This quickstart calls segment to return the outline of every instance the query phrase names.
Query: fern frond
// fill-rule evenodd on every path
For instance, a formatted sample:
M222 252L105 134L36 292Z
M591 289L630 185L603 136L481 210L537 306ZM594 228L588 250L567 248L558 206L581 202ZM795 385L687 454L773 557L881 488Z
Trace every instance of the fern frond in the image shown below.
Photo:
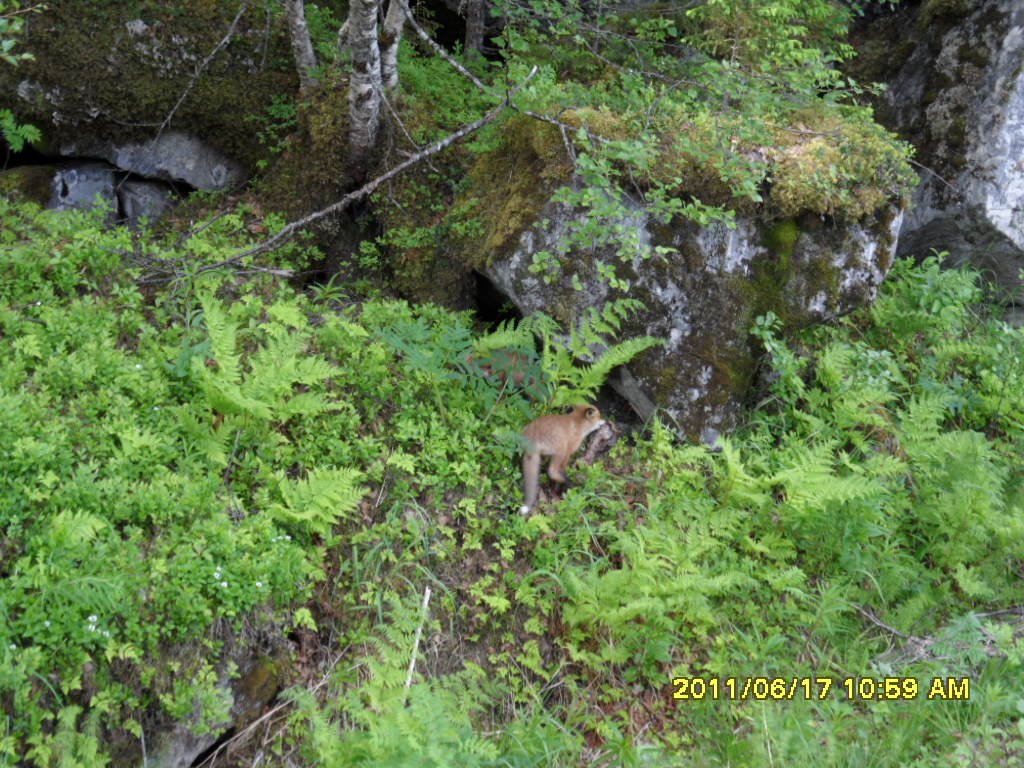
M236 324L229 319L220 302L210 294L203 294L199 297L203 312L203 316L211 344L212 352L218 366L219 373L226 381L237 384L240 380L239 367L240 357L236 348Z
M532 348L534 341L534 335L529 324L524 321L517 323L513 321L504 321L495 330L475 340L473 347L474 351L477 355L487 352L500 349L516 349L528 347Z
M604 381L610 371L616 367L627 363L642 352L652 347L662 345L664 341L647 335L630 339L607 348L593 363L586 367L586 378L599 380L598 386Z
M270 406L266 401L249 396L237 383L227 380L205 368L197 358L193 358L193 371L196 375L209 405L216 412L231 415L249 415L266 420L272 417Z
M366 490L356 484L362 479L362 475L357 469L331 469L311 470L305 479L293 481L279 477L279 486L282 502L271 507L272 514L280 520L301 525L313 533L322 535L339 519L355 509Z
M99 532L106 526L106 522L98 516L83 511L77 512L63 510L54 516L50 521L49 542L53 549L68 547L73 548L89 543L94 540Z
M307 417L313 417L322 413L339 410L340 406L323 394L311 392L303 392L289 399L274 409L277 416L282 419L286 419L300 415Z

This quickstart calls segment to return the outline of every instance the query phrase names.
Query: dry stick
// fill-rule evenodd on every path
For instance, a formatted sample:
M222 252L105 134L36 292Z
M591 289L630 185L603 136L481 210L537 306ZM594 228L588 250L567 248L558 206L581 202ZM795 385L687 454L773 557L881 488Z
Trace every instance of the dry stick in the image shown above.
M412 680L414 673L416 658L424 624L427 617L427 610L431 592L429 585L425 587L424 595L421 607L421 620L416 630L412 652L410 660L405 685L406 697L411 686Z
M891 634L905 640L913 642L922 642L923 639L913 635L909 635L902 632L887 624L880 619L870 610L860 606L855 606L859 612L877 626L885 630Z
M957 189L948 181L936 171L930 167L922 164L910 158L909 162L914 166L922 170L931 174L947 187L958 197L962 200L964 199L963 193Z
M439 55L443 58L461 74L468 79L480 90L486 94L493 95L493 90L487 86L461 64L453 58L437 43L430 36L415 20L409 8L407 0L393 0L401 3L401 7L405 14L407 20L420 38Z
M379 186L402 173L410 167L438 153L457 141L471 134L496 119L509 105L503 102L478 120L461 128L444 138L430 145L425 149L327 207L289 224L271 238L224 261L203 267L196 271L199 273L237 264L240 260L272 250L295 236L300 230L325 217L343 210L353 203L372 194ZM523 87L536 75L538 69L536 65L524 80L509 94L511 95Z
M6 13L0 14L0 19L6 19L15 17L15 16L27 14L45 9L45 3L38 3L30 7L11 11Z
M468 79L482 92L490 96L499 95L496 90L486 85L455 59L426 32L415 20L405 0L401 0L403 9L410 25L417 34L435 53L441 57L461 74ZM567 127L577 131L577 127L548 116L518 107L510 101L510 97L523 86L525 82L505 96L506 106L516 111L543 122L546 122L560 128L564 132ZM587 130L588 138L601 142L605 142L601 137L591 135ZM570 155L575 162L574 153L570 151Z
M164 120L151 143L155 145L169 125L175 114L194 87L200 76L216 55L226 46L233 36L238 23L249 5L247 0L240 7L225 36L214 48L206 58L196 69L192 77L176 103Z

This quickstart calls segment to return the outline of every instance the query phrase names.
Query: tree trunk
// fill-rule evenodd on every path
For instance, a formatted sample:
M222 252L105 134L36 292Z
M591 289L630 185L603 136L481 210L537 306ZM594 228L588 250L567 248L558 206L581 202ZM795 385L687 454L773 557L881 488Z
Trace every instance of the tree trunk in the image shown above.
M482 55L483 49L486 9L486 0L465 0L466 27L464 48L467 59L475 55Z
M381 78L386 90L391 91L397 87L398 81L398 68L397 55L405 20L405 15L403 6L408 0L390 0L383 26L383 32L381 36Z
M380 50L378 43L377 19L380 0L351 0L348 20L350 49L352 54L352 67L349 90L350 102L350 122L349 137L350 153L349 164L353 177L358 180L364 178L377 137L380 118L380 106L382 91Z
M304 0L286 0L285 9L294 59L300 82L300 90L305 93L314 82L310 74L316 66L316 58L306 21L304 5Z

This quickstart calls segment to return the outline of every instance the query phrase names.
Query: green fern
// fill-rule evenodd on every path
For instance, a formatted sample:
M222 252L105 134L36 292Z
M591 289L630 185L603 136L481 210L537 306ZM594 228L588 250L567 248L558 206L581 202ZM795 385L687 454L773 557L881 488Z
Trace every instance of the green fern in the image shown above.
M519 323L509 320L499 324L497 328L475 340L473 344L474 354L479 355L495 350L508 349L518 349L533 348L534 342L534 335L530 323L524 321Z
M357 507L366 490L356 484L363 478L358 470L343 468L311 470L305 479L295 481L286 479L283 475L278 475L278 488L282 501L271 506L269 511L278 519L284 522L298 525L312 533L322 535L326 534L330 527Z
M542 346L541 364L545 380L554 384L550 404L555 407L592 399L614 368L627 363L640 353L664 342L649 336L636 337L617 344L612 342L627 318L644 306L636 299L624 298L604 304L601 308L588 308L581 319L571 327L568 334L564 334L553 319L538 312L521 323L539 337Z
M203 317L209 336L213 358L217 366L220 380L235 385L240 382L240 356L237 350L236 324L229 319L221 303L209 294L201 294L199 298L203 311Z
M334 372L333 367L321 357L309 355L307 351L308 336L305 331L291 331L282 324L274 325L276 329L244 362L237 348L237 323L229 318L222 305L210 295L203 295L201 299L211 350L216 367L212 369L198 357L192 357L192 372L203 392L211 409L225 415L248 416L264 421L283 420L299 415L313 416L338 408L327 396L307 389L323 384ZM298 307L280 302L272 307L274 316L292 326L302 326ZM307 391L295 393L295 387L304 387Z

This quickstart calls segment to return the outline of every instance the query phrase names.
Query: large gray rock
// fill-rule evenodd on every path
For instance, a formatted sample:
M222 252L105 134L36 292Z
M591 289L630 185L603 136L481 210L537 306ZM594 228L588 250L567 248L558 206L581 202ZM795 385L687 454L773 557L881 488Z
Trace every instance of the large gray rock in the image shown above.
M99 203L109 208L111 221L117 217L118 203L115 189L117 180L114 169L101 163L79 163L59 168L53 176L51 200L48 207L61 210L72 209L90 209Z
M918 145L921 162L927 166L899 236L899 255L926 256L932 250L949 250L954 264L970 261L1010 293L1020 288L1018 273L1024 266L1024 69L1024 4L1018 0L981 0L969 4L963 18L917 19L918 44L890 82L882 115L890 125Z
M158 181L130 179L125 181L119 186L118 193L122 217L130 227L137 227L143 218L152 223L171 210L178 200L169 185Z
M735 424L742 399L748 391L757 365L749 331L757 315L772 310L792 329L833 318L872 300L893 259L901 213L894 207L870 222L843 225L811 215L771 225L740 217L734 229L719 225L702 228L688 221L675 221L667 226L654 222L641 207L632 204L629 218L620 224L636 231L642 245L671 247L677 254L619 265L619 274L630 280L627 296L641 300L646 308L623 330L622 337L646 334L664 339L666 345L643 352L612 383L644 419L657 407L688 437L710 442ZM597 263L616 260L612 253L564 259L560 278L549 283L530 270L535 252L566 253L566 233L586 216L557 203L546 204L535 224L519 234L518 246L483 269L487 277L525 313L543 311L566 323L582 316L583 310L619 296L596 276ZM584 290L573 289L573 282L581 283Z
M195 717L172 723L163 723L161 728L148 733L149 754L135 764L153 768L190 768L203 753L208 751L228 732L238 733L257 720L279 691L284 680L287 663L285 654L278 648L273 655L267 655L240 644L229 649L217 667L218 675L217 690L231 705L226 719L220 723L208 724L197 733L192 729L196 727ZM233 667L237 669L237 674L231 673ZM282 649L284 642L276 642Z
M119 168L143 177L182 182L200 190L219 190L234 187L244 182L246 175L244 167L215 148L196 137L180 131L167 131L154 140L130 143L122 143L106 140L94 135L84 135L61 144L60 153L66 156L102 157Z
M129 178L119 169L106 164L87 161L57 165L22 166L0 172L0 193L22 200L28 200L53 209L91 209L98 201L110 210L109 223L125 223L134 228L144 219L151 224L174 208L180 199L172 186L164 182L146 179Z

